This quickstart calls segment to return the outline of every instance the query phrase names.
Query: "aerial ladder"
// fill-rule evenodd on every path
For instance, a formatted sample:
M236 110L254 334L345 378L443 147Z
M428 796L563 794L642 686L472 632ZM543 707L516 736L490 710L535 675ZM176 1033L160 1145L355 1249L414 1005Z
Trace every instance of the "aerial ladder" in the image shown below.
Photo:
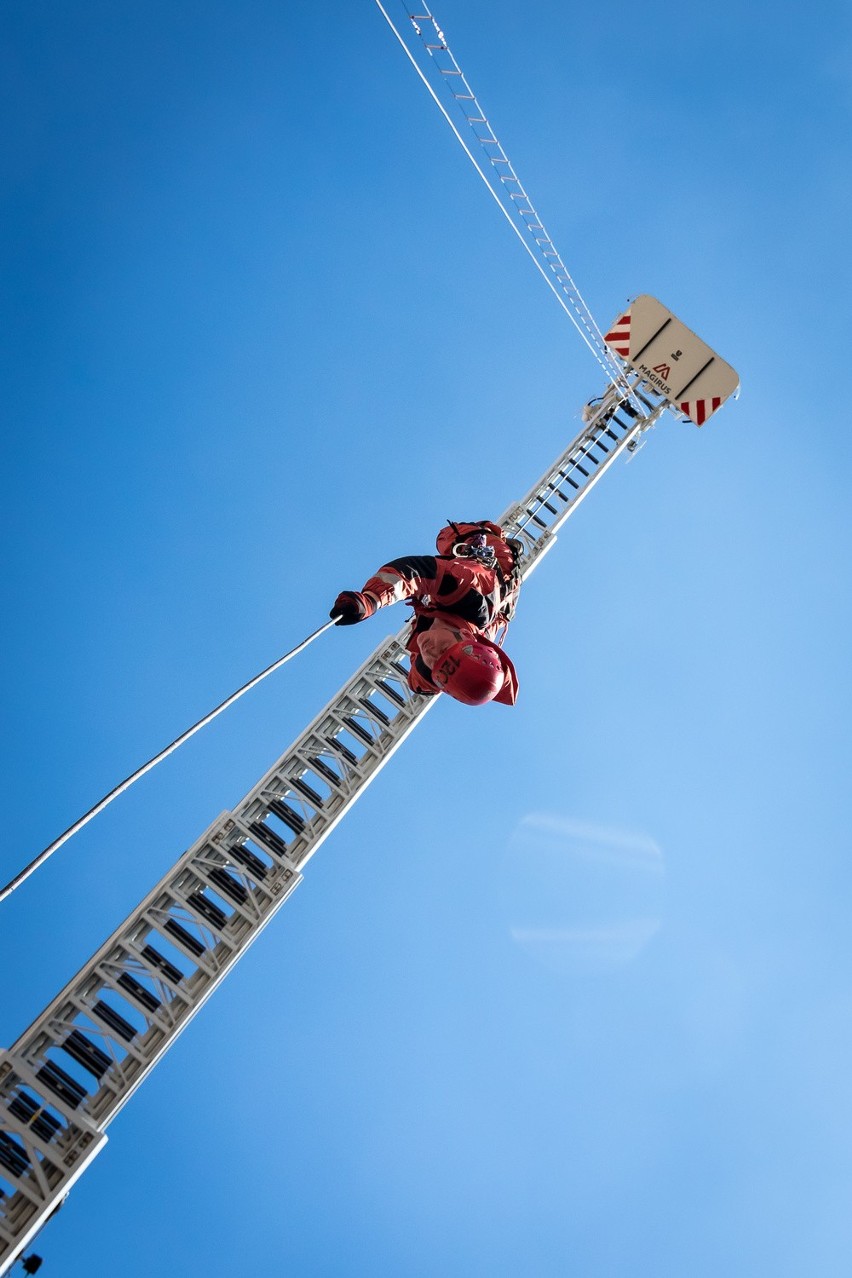
M240 802L219 815L10 1048L0 1051L0 1276L9 1271L106 1143L109 1124L235 964L301 882L307 862L422 718L440 699L414 694L408 687L407 625L377 648ZM739 387L736 372L653 297L641 296L618 318L602 340L593 320L585 340L597 349L610 380L604 393L584 408L582 429L529 491L502 514L500 526L523 546L519 570L524 581L554 545L559 529L621 455L633 452L666 410L702 426ZM558 288L586 327L584 304L525 193L426 7L410 21L430 60L443 59L437 67L496 172L498 187Z
M8 1271L107 1141L106 1130L132 1094L302 880L304 866L403 741L439 699L412 694L407 681L407 625L377 648L240 802L221 813L12 1046L0 1052L0 1275ZM669 408L684 416L684 402L704 422L737 387L736 373L653 298L642 297L620 317L606 337L619 348L626 372L624 386L611 386L587 413L582 430L527 493L503 513L501 526L524 545L520 570L525 580L554 544L559 529L619 456L635 450L643 436ZM660 388L667 367L670 381Z

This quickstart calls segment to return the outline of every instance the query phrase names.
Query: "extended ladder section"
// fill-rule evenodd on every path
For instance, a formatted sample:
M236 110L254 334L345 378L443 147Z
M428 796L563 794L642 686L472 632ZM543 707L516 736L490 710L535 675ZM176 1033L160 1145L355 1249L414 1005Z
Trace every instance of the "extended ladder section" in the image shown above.
M485 112L449 46L444 33L427 4L420 4L415 12L402 5L400 20L395 22L382 0L375 2L469 158L541 274L608 377L623 388L627 385L620 365L608 347L588 307Z
M437 699L412 694L407 681L406 628L385 640L241 802L221 814L12 1047L0 1053L0 1273L6 1273L106 1141L105 1129L147 1074L301 880L304 864ZM621 452L634 447L640 434L658 418L667 405L635 383L630 392L612 386L575 440L530 492L503 515L503 527L524 544L523 571L526 576L552 544L557 529Z

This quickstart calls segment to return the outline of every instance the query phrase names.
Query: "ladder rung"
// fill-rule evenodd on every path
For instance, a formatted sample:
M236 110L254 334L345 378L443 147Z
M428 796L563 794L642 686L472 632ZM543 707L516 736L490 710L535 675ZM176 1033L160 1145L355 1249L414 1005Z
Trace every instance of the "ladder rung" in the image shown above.
M238 905L244 904L249 894L244 885L237 880L222 867L218 866L208 871L208 875L211 885L218 889L227 897Z
M129 973L123 973L118 977L117 985L134 999L148 1012L155 1012L161 1007L161 1000L149 991Z
M183 973L154 947L147 943L141 951L141 956L145 962L175 985L179 984L183 978ZM201 946L202 952L205 947ZM191 938L194 942L196 938Z
M52 1115L43 1110L31 1124L33 1132L42 1139L46 1141L50 1141L60 1129L61 1125Z
M384 726L388 726L391 721L389 716L366 697L360 697L358 702L369 712L374 715Z
M195 890L187 899L187 904L193 909L197 911L214 930L221 932L227 923L227 917L223 911L200 892Z
M390 700L399 706L403 708L406 704L405 698L383 679L377 679L377 685L384 695Z
M22 1145L4 1132L0 1132L0 1165L14 1177L23 1177L30 1166L30 1160Z
M268 807L271 812L288 826L294 834L299 835L304 831L306 822L294 809L279 799L274 799L269 802Z
M87 1090L62 1069L50 1061L46 1061L36 1073L36 1078L52 1091L72 1108L77 1108L87 1094Z
M98 1000L91 1009L91 1015L100 1021L112 1032L129 1044L136 1035L138 1031L123 1017L102 1000Z
M99 1081L107 1071L112 1063L111 1058L101 1049L76 1028L70 1033L61 1046L67 1054L90 1072Z
M260 821L253 821L248 828L254 837L276 855L282 857L288 855L288 846L280 836Z
M231 859L236 861L246 868L259 883L266 878L268 873L268 868L251 850L240 844L236 844L226 849L226 853Z
M168 919L163 926L163 930L194 957L201 957L206 949L205 945L174 919Z
M48 1143L60 1129L61 1124L34 1099L26 1093L19 1092L11 1100L8 1107L11 1114L24 1124L30 1127L34 1134Z
M357 757L344 743L333 737L327 737L326 740L331 747L339 753L351 765L357 765L358 761Z
M309 756L309 762L316 772L332 785L336 786L340 785L342 778L328 764L328 763L317 756Z
M368 745L374 745L374 739L364 727L360 724L351 716L343 715L343 722L352 733Z
M290 784L312 803L317 809L321 808L323 801L322 796L301 778L288 778Z

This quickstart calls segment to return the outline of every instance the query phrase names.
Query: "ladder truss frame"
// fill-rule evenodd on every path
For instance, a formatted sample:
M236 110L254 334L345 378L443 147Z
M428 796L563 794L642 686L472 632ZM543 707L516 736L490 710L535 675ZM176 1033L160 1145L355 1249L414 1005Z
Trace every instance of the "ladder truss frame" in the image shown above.
M169 1047L302 880L304 865L438 698L414 694L407 685L407 626L383 641L241 801L220 814L8 1051L0 1051L0 1274L6 1274L106 1142L106 1128ZM576 438L528 493L504 513L500 524L523 543L522 574L525 579L552 546L558 530L617 457L636 448L640 435L656 422L668 406L648 385L633 377L630 387L611 385Z

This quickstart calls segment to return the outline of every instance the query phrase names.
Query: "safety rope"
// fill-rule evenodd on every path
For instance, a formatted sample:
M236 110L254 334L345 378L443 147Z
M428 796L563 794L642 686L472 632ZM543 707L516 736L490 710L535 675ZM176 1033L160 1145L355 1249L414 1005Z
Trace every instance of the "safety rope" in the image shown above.
M134 783L245 694L295 656L336 623L339 617L334 616L295 647L283 655L246 683L210 712L183 733L114 788L47 847L0 890L0 904L55 852L77 832Z

